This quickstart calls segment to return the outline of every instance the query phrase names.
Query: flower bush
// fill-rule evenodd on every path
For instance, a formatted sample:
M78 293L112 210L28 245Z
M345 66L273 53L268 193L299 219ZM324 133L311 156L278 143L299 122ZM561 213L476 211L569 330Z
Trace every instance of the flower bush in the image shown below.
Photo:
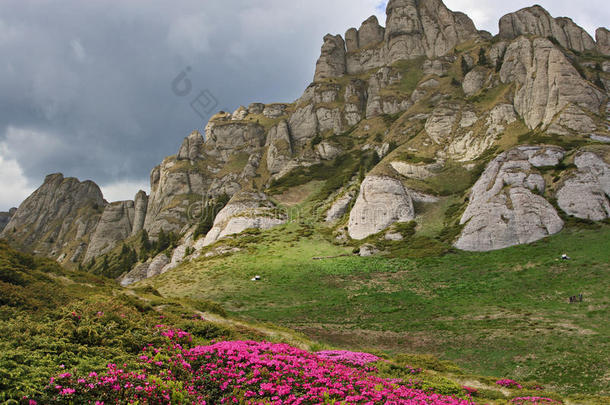
M426 404L466 405L471 403L469 399L441 395L414 388L417 384L399 379L382 378L367 370L367 365L379 360L376 356L364 353L340 352L311 353L285 344L249 341L224 341L205 346L191 346L191 336L186 332L158 325L158 333L166 338L167 344L162 347L146 346L140 356L141 367L137 370L128 370L111 363L104 374L91 373L83 378L64 372L52 380L38 401L47 404L71 403L110 404L139 403L157 404L170 403L217 404L233 403L256 404L280 404L359 403Z
M548 405L557 404L561 404L562 402L549 398L541 397L519 397L513 398L510 402L510 404L521 405L543 405L550 404Z
M496 384L502 386L506 388L512 388L521 389L523 388L521 384L520 384L514 380L510 379L503 379L496 381Z

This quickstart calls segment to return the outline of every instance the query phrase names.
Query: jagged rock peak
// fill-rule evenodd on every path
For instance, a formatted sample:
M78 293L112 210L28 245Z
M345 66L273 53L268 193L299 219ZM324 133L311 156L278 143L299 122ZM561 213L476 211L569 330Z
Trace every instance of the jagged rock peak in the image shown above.
M17 209L18 208L12 208L7 212L0 212L0 233L10 221L11 217L13 216Z
M36 252L50 256L71 257L79 243L88 243L89 237L98 221L102 210L106 204L99 187L93 181L85 181L81 182L75 178L65 178L60 172L46 176L44 183L23 202L11 218L10 222L0 236L8 239L15 244Z
M596 48L595 42L585 30L576 24L569 18L564 17L554 18L542 6L536 5L535 6L524 8L513 13L509 13L501 18L499 24L499 36L504 39L513 39L523 35L533 35L552 38L565 48L581 52L588 50L592 50Z
M346 32L345 37L347 51L350 52L356 51L359 49L364 48L378 44L384 40L385 30L379 23L377 17L373 15L363 22L358 30L355 28L351 28Z
M471 19L463 13L450 11L441 0L390 0L386 11L387 17L385 35L387 50L387 62L391 64L398 60L409 59L424 55L429 58L440 57L452 51L456 45L467 40L479 38L480 35Z
M433 58L443 56L453 51L456 45L469 40L482 38L490 36L478 31L470 18L463 13L450 11L441 0L390 0L386 11L387 17L385 30L379 23L376 17L371 17L364 22L359 30L352 28L346 32L346 41L340 36L328 35L324 37L321 55L317 63L314 81L319 81L326 78L343 76L345 73L356 74L372 69L390 65L399 60L413 59L422 56Z

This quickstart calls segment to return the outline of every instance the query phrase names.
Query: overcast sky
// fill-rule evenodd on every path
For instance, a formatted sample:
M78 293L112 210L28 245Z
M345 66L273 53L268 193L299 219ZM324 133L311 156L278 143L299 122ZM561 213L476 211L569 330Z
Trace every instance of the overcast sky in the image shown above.
M254 102L289 102L299 97L312 78L323 35L327 33L343 33L351 26L357 26L371 14L377 14L383 25L385 20L385 1L373 0L182 0L178 1L138 0L123 1L115 0L0 0L0 211L16 206L41 184L46 174L56 172L69 176L93 180L101 186L107 200L131 199L139 188L148 189L149 171L166 156L176 153L183 138L194 129L203 129L211 110L230 110ZM609 24L610 11L603 0L538 0L554 16L569 16L593 34L596 27ZM532 4L528 1L466 0L445 0L450 9L467 12L479 28L497 33L497 21L504 14ZM182 72L190 82L191 88L172 89L172 82ZM198 113L190 105L196 98L201 102Z

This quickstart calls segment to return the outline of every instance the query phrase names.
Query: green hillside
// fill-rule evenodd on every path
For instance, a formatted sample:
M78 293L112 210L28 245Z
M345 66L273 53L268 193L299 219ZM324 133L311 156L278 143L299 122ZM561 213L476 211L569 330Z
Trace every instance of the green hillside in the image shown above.
M207 298L222 303L230 313L251 320L272 322L298 330L313 338L333 345L361 349L372 348L390 352L431 353L460 364L473 373L539 380L565 393L608 393L610 389L606 371L610 369L609 314L610 226L573 223L568 229L558 235L531 244L488 253L473 253L454 251L441 256L417 258L359 257L351 255L352 249L333 245L317 232L312 235L309 227L292 224L263 233L255 232L227 243L243 250L230 256L195 260L159 277L140 283L158 289L162 294L173 297ZM402 244L398 254L410 256L424 255L431 242L425 239L421 247L416 239ZM583 293L583 303L569 304L569 297ZM351 256L316 260L312 258L346 255ZM260 282L249 281L255 274L263 277ZM572 260L561 261L562 253L567 253Z

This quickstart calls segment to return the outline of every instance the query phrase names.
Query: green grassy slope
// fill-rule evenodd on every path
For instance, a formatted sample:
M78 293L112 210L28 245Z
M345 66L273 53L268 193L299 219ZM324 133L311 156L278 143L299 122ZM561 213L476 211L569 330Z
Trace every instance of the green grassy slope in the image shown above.
M302 331L311 337L335 345L356 348L372 347L393 352L432 353L464 366L473 373L539 380L565 392L609 393L610 389L607 371L610 367L609 323L610 259L610 229L608 225L572 226L560 234L532 244L488 253L455 252L439 257L415 259L342 257L323 260L311 260L315 257L351 253L351 249L334 246L317 233L310 235L297 225L291 225L237 239L242 251L235 255L195 261L142 284L154 286L166 296L204 298L220 302L232 313L253 320L272 322ZM584 293L584 303L568 304L568 297ZM249 279L257 274L262 276L262 282L254 283ZM560 261L563 252L573 257L571 261Z

